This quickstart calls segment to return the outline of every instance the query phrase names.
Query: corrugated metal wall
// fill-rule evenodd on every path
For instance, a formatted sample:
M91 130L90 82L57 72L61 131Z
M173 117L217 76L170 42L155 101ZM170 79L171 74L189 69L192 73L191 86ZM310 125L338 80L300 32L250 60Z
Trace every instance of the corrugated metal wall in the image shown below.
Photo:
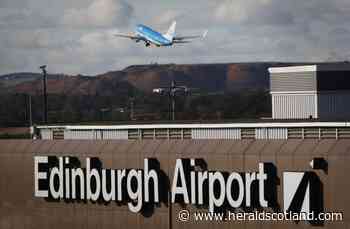
M272 111L273 119L307 119L311 116L314 118L318 118L316 103L317 99L317 94L315 93L313 94L272 94L272 107L273 107Z
M322 92L318 94L318 102L319 116L322 118L350 118L350 92L328 92L330 93L324 92Z
M182 129L137 129L105 130L75 130L41 129L43 137L43 140L60 140L64 139L69 140L128 140L146 140L179 139L183 140L190 139L302 139L306 138L323 139L345 139L350 138L350 128L343 126L325 126L321 127L317 126L311 127L295 126L297 127L281 127L229 128L196 128L192 129L188 128Z
M215 128L199 128L197 129L192 129L192 139L241 139L241 129L237 128L221 128L223 129Z
M306 119L311 116L314 118L330 119L343 118L350 118L350 108L349 103L350 95L348 82L349 71L309 71L307 72L294 72L272 73L270 75L270 80L272 99L272 111L274 119Z
M102 130L103 139L123 139L127 140L128 138L128 130Z
M317 89L316 76L316 72L293 72L289 73L274 73L270 74L270 84L271 89L269 89L273 92L292 91L316 91Z
M127 140L128 138L128 130L64 130L64 139L88 139L92 140L97 139L114 139L119 140L117 139L123 140Z
M53 138L53 130L51 129L42 129L40 130L41 138L41 139L50 140L54 139Z
M94 131L90 130L64 130L64 139L83 139L81 140L87 139L85 140L90 139L90 140L95 139L95 135Z
M349 91L350 89L350 65L347 65L346 69L340 71L340 67L336 67L337 71L328 71L330 70L322 71L322 70L317 72L317 77L318 91L342 91L346 90Z
M256 128L255 133L255 139L288 139L288 129L286 128Z

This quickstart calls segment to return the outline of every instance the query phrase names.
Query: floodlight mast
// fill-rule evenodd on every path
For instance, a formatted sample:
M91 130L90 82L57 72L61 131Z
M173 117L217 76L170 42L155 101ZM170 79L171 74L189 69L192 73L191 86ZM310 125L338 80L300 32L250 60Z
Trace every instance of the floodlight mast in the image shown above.
M175 104L176 102L176 93L178 92L182 92L187 93L189 90L189 88L185 86L177 86L175 81L173 80L172 79L170 87L165 87L155 88L153 89L153 93L156 93L160 95L167 94L168 94L169 97L171 102L171 111L170 109L171 115L171 120L174 121L175 121L176 117L175 118L176 108Z
M40 66L41 71L42 69L43 75L43 97L44 109L43 118L44 124L47 124L48 122L48 110L47 93L47 76L46 65L42 65L44 66Z

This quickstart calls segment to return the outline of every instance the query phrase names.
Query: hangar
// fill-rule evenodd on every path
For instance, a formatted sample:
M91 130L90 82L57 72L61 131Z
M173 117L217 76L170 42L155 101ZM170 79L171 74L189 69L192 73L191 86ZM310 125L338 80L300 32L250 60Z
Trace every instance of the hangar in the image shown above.
M315 65L271 68L269 69L270 75L270 82L272 101L272 115L274 119L310 119L337 120L350 118L350 107L348 102L350 98L350 65L346 63L342 64L329 64Z

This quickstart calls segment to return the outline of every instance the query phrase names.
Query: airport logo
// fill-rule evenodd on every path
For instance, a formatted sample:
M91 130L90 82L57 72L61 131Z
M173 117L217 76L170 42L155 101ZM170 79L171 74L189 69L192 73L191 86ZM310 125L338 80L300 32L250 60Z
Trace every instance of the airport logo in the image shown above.
M320 213L323 208L323 201L322 184L315 172L283 172L283 182L284 210L285 212L300 213L298 212L309 213Z

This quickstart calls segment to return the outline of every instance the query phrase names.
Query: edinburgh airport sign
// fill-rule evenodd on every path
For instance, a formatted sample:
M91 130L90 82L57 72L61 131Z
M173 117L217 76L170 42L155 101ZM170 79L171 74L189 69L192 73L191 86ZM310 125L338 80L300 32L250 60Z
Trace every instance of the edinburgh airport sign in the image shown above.
M138 213L147 205L158 205L162 202L167 203L170 197L171 203L178 203L206 207L212 212L225 206L232 208L266 208L270 207L274 209L278 206L277 199L277 187L279 183L275 166L271 163L258 163L255 171L242 172L208 171L206 162L202 159L178 159L174 160L173 177L171 182L168 177L160 168L159 162L152 158L145 158L143 162L143 169L107 169L102 167L101 161L97 158L85 158L85 167L81 167L81 162L74 157L34 156L34 196L50 200L86 201L110 203L114 202L127 204L130 211ZM324 198L318 189L320 182L315 172L283 172L283 192L284 200L283 205L285 211L302 212L320 211L319 204Z

